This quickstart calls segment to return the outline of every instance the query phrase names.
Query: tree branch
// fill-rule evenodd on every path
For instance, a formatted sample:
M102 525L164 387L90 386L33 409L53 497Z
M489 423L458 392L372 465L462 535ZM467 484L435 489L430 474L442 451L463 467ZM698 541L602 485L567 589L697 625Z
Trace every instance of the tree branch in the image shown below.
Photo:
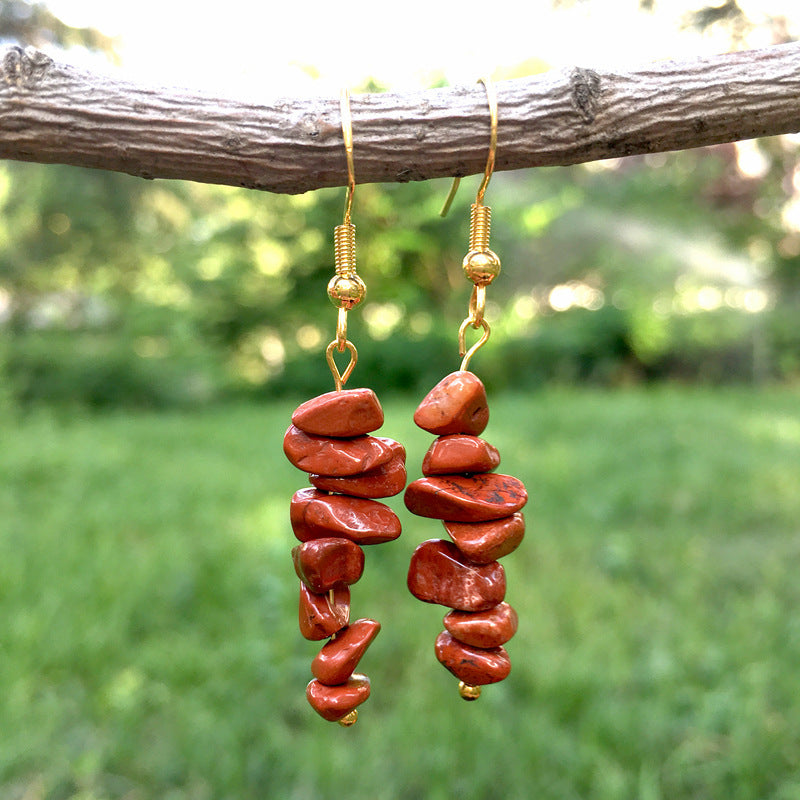
M125 172L145 178L174 178L290 193L347 184L337 97L309 99L277 98L260 104L205 95L195 90L143 86L61 65L35 49L0 48L0 158L66 164ZM615 157L688 148L800 131L800 42L691 60L651 63L620 72L576 68L498 83L499 131L496 170L506 170L548 165L564 165ZM401 182L483 172L485 164L489 124L484 88L479 84L418 92L355 95L352 100L356 177L359 182Z

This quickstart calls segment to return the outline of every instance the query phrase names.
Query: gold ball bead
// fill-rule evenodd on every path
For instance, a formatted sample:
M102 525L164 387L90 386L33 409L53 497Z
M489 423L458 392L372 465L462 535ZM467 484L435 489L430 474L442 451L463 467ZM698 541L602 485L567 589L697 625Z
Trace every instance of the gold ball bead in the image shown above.
M459 684L459 691L460 695L464 700L471 701L477 700L481 694L481 687L468 684L462 681Z
M489 285L500 272L501 268L500 258L491 250L471 250L464 258L462 265L465 275L476 285Z
M355 724L358 718L358 713L357 709L354 709L344 717L337 722L344 727L349 727Z
M328 295L334 305L339 308L351 309L363 301L366 295L366 286L358 275L349 276L335 275L330 281L327 287Z

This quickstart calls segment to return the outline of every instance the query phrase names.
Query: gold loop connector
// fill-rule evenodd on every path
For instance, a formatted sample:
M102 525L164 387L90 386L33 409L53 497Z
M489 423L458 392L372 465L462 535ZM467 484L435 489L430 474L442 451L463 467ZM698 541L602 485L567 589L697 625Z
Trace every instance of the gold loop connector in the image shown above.
M488 340L491 332L488 322L483 318L477 325L471 316L463 321L459 329L459 355L463 357L460 369L462 371L467 371L472 357ZM465 341L466 335L466 330L470 327L483 327L483 332L479 340L467 350Z
M345 349L347 341L347 313L348 309L344 307L340 307L338 313L336 335L336 343L338 352L343 352Z
M338 349L339 342L335 339L326 347L326 359L332 374L334 378L336 391L341 391L351 374L356 365L358 358L357 350L351 341L345 340L344 345L350 352L350 360L347 367L343 373L340 372L334 358L334 350ZM341 351L345 348L341 348Z
M486 289L485 285L474 285L469 304L469 314L468 318L472 323L472 327L476 329L482 325L484 320L485 307L486 303ZM463 351L460 355L463 355Z

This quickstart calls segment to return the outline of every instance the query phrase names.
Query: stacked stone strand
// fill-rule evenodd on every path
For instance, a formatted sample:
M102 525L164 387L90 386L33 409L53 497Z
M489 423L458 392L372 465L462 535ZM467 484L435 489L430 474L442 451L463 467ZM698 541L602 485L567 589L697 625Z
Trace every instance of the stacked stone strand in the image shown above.
M431 539L419 545L412 556L408 576L409 591L420 600L452 608L444 618L445 629L434 643L437 659L460 680L460 692L465 699L477 699L481 686L503 680L512 669L504 645L517 631L517 612L504 600L506 589L505 571L497 560L516 549L524 536L525 522L520 510L528 499L523 483L513 477L492 472L501 462L497 449L479 437L488 423L489 413L483 384L472 372L460 371L448 375L433 388L416 410L414 420L419 427L438 436L423 459L422 470L424 477L408 485L404 497L407 508L416 515L442 520L450 540Z
M290 518L294 534L301 544L292 550L295 571L300 579L299 622L301 634L310 641L328 640L312 663L313 680L307 685L306 696L312 707L325 719L347 725L356 721L356 708L370 696L370 679L354 670L381 627L377 621L364 618L350 624L350 586L360 579L365 562L362 546L395 540L401 534L401 522L392 509L376 500L401 493L406 481L405 448L391 439L368 435L383 425L383 412L374 391L365 388L330 392L307 401L297 408L284 438L284 451L291 464L308 473L312 486L296 492L291 501Z

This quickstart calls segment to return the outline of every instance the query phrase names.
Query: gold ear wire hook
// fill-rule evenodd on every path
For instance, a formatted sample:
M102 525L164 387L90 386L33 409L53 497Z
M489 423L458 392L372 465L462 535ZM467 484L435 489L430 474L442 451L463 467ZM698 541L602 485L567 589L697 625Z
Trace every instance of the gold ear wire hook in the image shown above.
M494 170L497 141L498 115L496 90L492 81L488 76L480 77L478 82L483 84L485 88L490 111L490 140L489 151L483 179L477 193L476 204L482 205L485 193ZM442 217L446 216L454 199L460 184L460 178L454 177L449 193L440 213Z
M353 151L352 117L350 106L350 95L349 91L346 87L341 90L340 99L341 122L347 162L348 179L346 203L344 215L344 224L349 226L351 219L351 211L355 185Z
M486 288L500 272L500 260L490 247L491 208L482 202L494 169L496 153L498 120L496 91L489 77L481 77L480 82L484 84L490 111L490 142L484 176L477 193L476 200L470 207L469 249L462 262L462 268L466 276L473 284L473 292L470 300L468 315L459 329L459 354L463 358L461 371L468 370L471 357L489 340L490 328L484 317L486 301ZM467 349L465 335L468 327L483 329L481 337L471 348ZM442 212L445 215L455 195L459 182L456 177Z
M328 347L326 353L327 361L333 375L337 391L341 391L357 362L357 352L355 347L347 338L347 312L363 301L366 294L366 286L356 272L355 227L351 221L351 210L355 184L353 161L353 149L352 118L350 109L348 88L341 91L340 103L343 138L347 160L348 180L346 203L343 223L334 228L335 275L329 283L327 289L330 299L338 309L336 338ZM339 353L349 350L351 359L344 373L340 373L333 358L334 347Z
M490 110L490 122L491 126L490 135L490 144L484 176L478 191L476 199L477 204L482 204L484 196L494 170L497 144L498 114L496 90L493 83L489 77L483 77L478 80L483 83L486 90L487 98Z

